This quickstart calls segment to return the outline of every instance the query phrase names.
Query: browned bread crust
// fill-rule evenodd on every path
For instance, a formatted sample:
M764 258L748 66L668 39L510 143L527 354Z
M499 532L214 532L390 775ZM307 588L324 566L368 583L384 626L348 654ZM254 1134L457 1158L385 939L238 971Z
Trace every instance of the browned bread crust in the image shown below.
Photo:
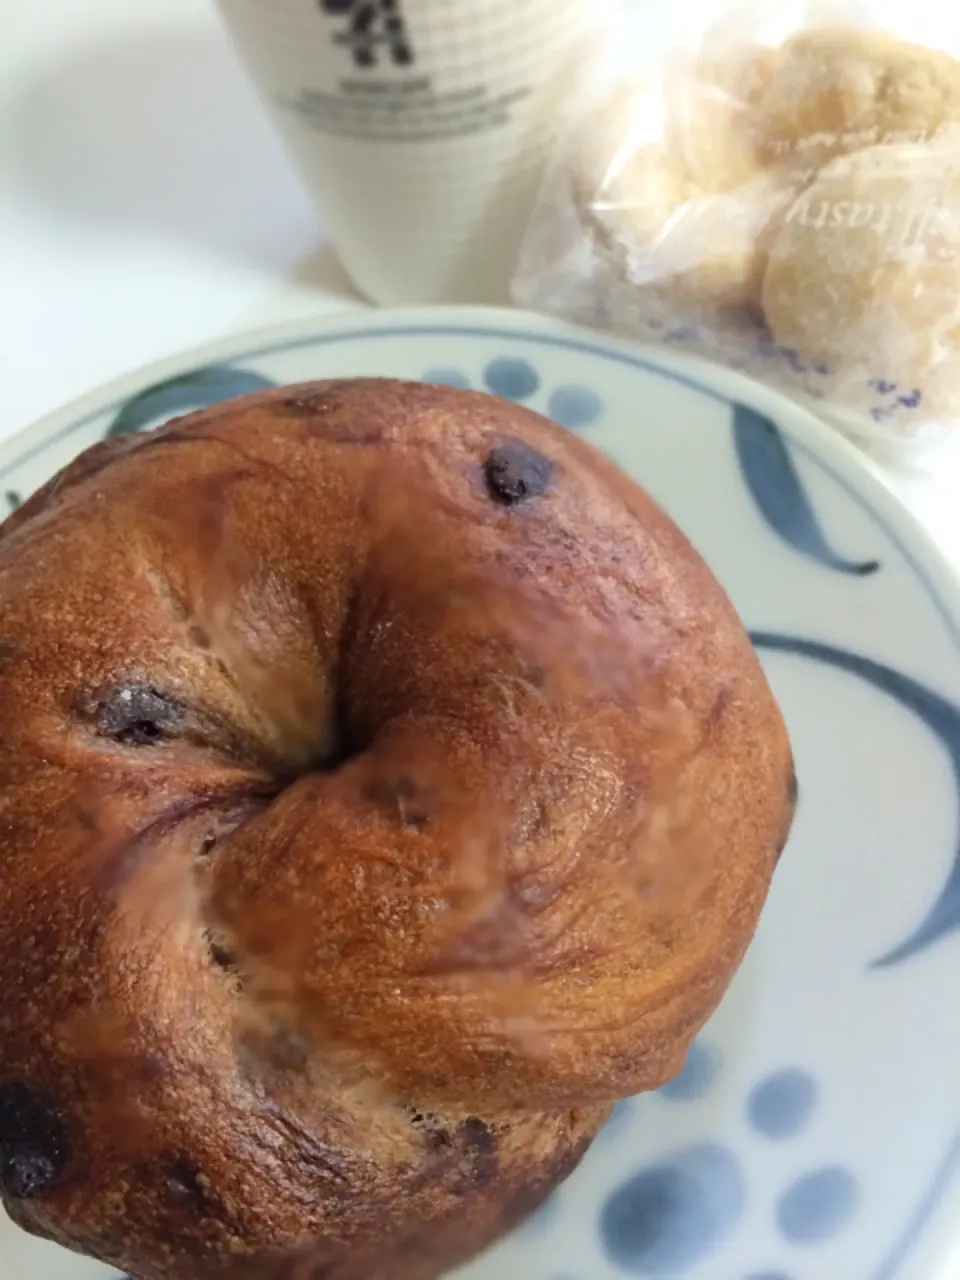
M147 436L111 440L90 450L0 527L0 1139L0 1189L20 1224L148 1280L308 1277L318 1280L430 1280L495 1238L572 1169L615 1099L668 1080L723 993L751 937L794 811L792 761L783 722L743 629L719 586L676 526L610 462L536 414L483 395L383 379L284 387L193 414Z

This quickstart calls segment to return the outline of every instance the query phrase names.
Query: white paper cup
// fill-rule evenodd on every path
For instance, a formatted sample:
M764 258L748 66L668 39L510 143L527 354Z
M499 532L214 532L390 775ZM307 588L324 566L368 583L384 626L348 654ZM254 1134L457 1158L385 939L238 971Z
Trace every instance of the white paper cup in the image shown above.
M617 0L217 0L236 45L320 209L327 232L359 290L380 304L468 301L501 302L509 300L509 283L524 229L564 111L580 83L604 53Z

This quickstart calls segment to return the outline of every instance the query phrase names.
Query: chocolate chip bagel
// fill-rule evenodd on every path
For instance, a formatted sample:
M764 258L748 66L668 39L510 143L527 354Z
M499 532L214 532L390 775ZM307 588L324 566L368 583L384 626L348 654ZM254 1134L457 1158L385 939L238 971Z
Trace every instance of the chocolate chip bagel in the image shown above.
M21 1226L147 1280L431 1280L483 1248L534 1207L577 1162L616 1099L666 1082L725 990L751 938L793 815L795 783L785 726L736 613L683 534L634 483L583 442L533 413L482 394L376 379L303 384L230 401L141 436L112 438L90 449L0 526L0 1138L0 1186L6 1207Z

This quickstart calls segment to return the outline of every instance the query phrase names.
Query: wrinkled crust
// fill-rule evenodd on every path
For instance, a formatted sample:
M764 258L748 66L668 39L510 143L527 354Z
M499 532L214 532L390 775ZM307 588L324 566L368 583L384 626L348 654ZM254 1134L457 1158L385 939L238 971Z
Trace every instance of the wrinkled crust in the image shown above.
M677 528L612 464L536 415L486 396L381 379L278 389L191 415L151 435L97 445L0 526L0 847L9 864L0 906L0 1191L20 1223L147 1280L285 1280L322 1273L326 1280L427 1280L494 1240L575 1165L614 1100L668 1080L726 988L750 939L792 817L796 787L783 723L740 623L716 582Z

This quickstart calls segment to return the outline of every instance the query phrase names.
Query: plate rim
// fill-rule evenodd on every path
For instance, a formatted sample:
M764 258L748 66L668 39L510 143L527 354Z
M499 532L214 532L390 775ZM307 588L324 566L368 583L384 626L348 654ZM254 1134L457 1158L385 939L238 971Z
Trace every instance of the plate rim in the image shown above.
M505 307L425 306L380 309L348 308L281 323L246 328L141 365L66 402L0 442L0 479L34 449L55 444L57 436L104 412L148 386L205 364L241 361L317 340L381 335L385 338L403 331L459 331L460 336L507 337L547 341L601 357L617 353L622 364L671 381L732 406L740 403L769 417L799 449L824 468L897 546L913 572L918 574L956 647L960 650L960 572L919 517L903 502L884 470L810 410L749 377L699 359L527 311ZM928 1215L924 1203L919 1223L911 1220L873 1280L891 1278L925 1240L945 1211L941 1195L960 1163L960 1137L955 1137L929 1195L934 1204Z
M960 564L955 565L917 514L903 501L885 470L808 408L744 374L706 360L519 308L449 304L376 308L350 307L275 324L244 328L147 363L71 399L0 442L0 482L33 451L151 385L205 364L246 360L297 345L381 334L384 338L418 330L449 331L464 336L513 335L549 345L571 346L589 355L604 356L734 406L738 402L767 416L804 452L818 462L881 527L921 579L956 646L960 650Z

